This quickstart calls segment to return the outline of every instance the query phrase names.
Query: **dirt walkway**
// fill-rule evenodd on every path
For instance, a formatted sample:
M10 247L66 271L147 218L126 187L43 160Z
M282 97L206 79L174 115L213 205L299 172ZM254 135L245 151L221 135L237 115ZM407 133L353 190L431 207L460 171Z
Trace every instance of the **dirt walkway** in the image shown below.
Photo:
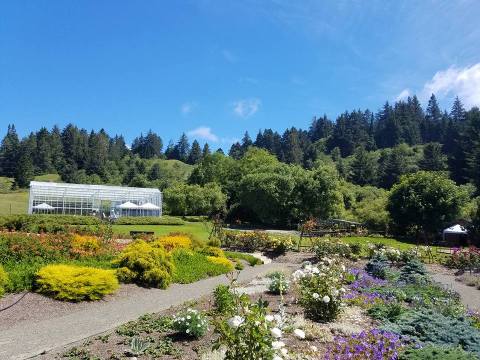
M470 287L460 282L455 280L455 276L450 274L442 273L431 273L433 280L441 284L446 288L456 291L460 295L462 303L470 309L475 310L480 310L480 291L474 287Z
M63 303L49 300L34 294L30 294L18 304L0 314L0 359L20 360L36 356L43 352L58 348L94 335L104 332L147 313L157 312L209 294L217 285L227 283L227 278L223 275L184 285L174 284L168 290L132 288L125 287L115 296L106 301L75 304ZM272 263L267 265L248 267L240 273L238 280L244 282L274 270L281 270L293 266L287 263Z

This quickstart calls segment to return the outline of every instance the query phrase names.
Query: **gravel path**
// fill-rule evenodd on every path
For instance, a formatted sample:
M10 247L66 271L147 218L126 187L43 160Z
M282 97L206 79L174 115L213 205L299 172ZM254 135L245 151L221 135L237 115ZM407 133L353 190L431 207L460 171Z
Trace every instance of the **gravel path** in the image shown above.
M190 284L174 284L166 290L141 288L129 285L123 286L117 294L108 298L104 301L74 304L55 301L36 294L29 294L16 305L9 309L0 313L0 359L20 360L30 358L43 353L109 330L146 313L158 312L183 303L209 294L217 285L229 283L227 278L223 275L206 279ZM272 263L254 267L248 267L239 274L238 282L245 282L274 270L283 270L296 266L288 263ZM0 308L5 307L7 301L14 302L14 298L10 297L2 301Z
M480 291L474 287L470 287L460 282L455 280L455 276L450 274L442 273L431 273L433 280L441 284L445 287L452 290L456 291L460 295L462 303L469 308L473 310L480 310Z

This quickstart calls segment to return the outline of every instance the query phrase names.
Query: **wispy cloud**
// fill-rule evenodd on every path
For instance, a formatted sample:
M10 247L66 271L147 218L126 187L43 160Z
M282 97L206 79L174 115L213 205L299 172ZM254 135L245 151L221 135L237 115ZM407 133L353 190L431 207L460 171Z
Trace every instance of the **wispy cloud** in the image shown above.
M243 118L247 118L255 114L259 109L261 105L261 100L257 98L249 98L247 99L243 99L235 101L232 103L233 107L233 110L234 114L238 116Z
M227 62L234 63L236 63L238 60L237 56L230 51L230 50L225 49L221 51L224 58Z
M396 101L404 100L405 99L410 96L411 96L411 92L410 89L406 88L400 92L396 98Z
M189 115L194 109L197 105L197 103L195 102L186 102L182 104L180 110L183 116L184 115Z
M459 96L459 97L467 107L480 105L480 63L476 63L476 64L462 68L452 66L445 70L437 72L432 79L425 84L421 94L422 99L426 99L433 93L440 98L446 98L450 96Z
M218 136L216 135L212 132L210 127L202 126L187 132L187 135L192 138L196 138L213 142L218 142L219 140Z

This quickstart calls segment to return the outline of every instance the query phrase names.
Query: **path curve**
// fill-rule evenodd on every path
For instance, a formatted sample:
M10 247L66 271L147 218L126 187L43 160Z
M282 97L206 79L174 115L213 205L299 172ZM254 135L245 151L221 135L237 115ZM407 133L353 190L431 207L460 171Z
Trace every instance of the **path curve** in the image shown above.
M456 280L454 275L439 273L431 273L432 279L446 288L453 290L459 294L461 299L462 303L470 309L475 310L480 310L480 291L474 287L470 287Z
M19 360L31 358L41 354L107 331L147 313L159 312L167 309L172 306L180 305L187 301L196 299L211 293L218 284L228 284L227 278L223 275L201 280L191 284L174 284L166 290L154 289L146 289L131 296L93 304L67 314L61 312L48 318L38 321L24 320L0 332L0 359ZM245 282L274 270L284 270L293 266L292 264L280 263L271 263L271 264L248 267L239 273L238 282Z

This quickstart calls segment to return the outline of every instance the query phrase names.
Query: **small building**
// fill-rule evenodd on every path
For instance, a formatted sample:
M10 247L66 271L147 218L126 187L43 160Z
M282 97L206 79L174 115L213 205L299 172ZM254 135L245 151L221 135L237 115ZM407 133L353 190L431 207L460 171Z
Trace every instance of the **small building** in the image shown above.
M444 243L449 245L462 246L468 246L468 231L463 225L455 224L443 230L442 235Z
M65 183L43 182L31 181L30 188L28 211L29 214L56 214L85 215L107 217L115 218L123 216L155 216L157 217L162 215L162 195L159 189L153 188L141 188L103 185L71 184Z

